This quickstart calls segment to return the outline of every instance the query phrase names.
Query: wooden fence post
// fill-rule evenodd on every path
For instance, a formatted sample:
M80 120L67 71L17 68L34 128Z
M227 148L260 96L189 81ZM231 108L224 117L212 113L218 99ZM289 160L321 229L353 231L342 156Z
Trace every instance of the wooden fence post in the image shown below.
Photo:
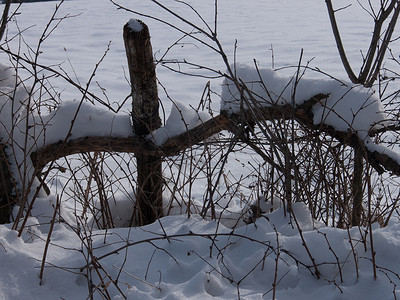
M134 133L144 137L161 126L161 121L158 110L159 108L156 75L148 26L141 21L132 19L123 27L123 34L130 75L132 94L132 121ZM135 225L145 225L153 222L162 216L163 209L162 200L162 187L163 183L162 172L162 160L161 156L154 156L146 154L136 154L137 170L136 210L131 221L131 224L134 219Z

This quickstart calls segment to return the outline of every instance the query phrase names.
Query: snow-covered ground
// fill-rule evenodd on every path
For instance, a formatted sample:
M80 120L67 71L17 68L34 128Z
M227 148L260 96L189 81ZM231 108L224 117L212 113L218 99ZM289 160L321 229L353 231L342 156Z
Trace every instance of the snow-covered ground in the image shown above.
M396 299L400 296L399 223L394 221L384 228L374 227L373 236L377 274L374 278L369 231L365 228L339 229L326 227L312 219L305 205L298 203L294 206L294 218L287 216L279 206L253 223L232 230L215 221L205 221L196 215L168 216L146 227L86 231L88 228L72 228L67 225L75 223L71 212L61 211L65 223L57 223L51 230L47 221L53 214L52 207L59 199L54 195L37 199L30 218L21 239L9 225L0 225L0 299L91 299L90 291L95 291L92 299L212 299L310 299ZM305 49L302 62L346 81L332 36L324 1L307 0L261 1L219 0L218 33L229 59L251 67L256 58L261 68L282 68L280 80L263 70L278 89L287 76L295 74L301 50ZM94 134L100 129L105 136L111 131L120 136L129 136L128 114L130 103L123 104L130 91L122 33L122 26L135 15L118 9L108 0L70 0L63 3L57 16L70 15L43 42L38 62L67 72L72 79L85 86L96 64L107 51L89 90L100 96L116 110L121 106L118 118L112 113L89 109L90 104L83 106L83 111L94 124L113 117L118 123L102 123L103 127L87 127L89 123L77 124L75 133L79 136ZM180 133L184 129L169 98L179 102L178 107L190 118L194 116L186 106L196 107L206 84L211 78L187 76L171 71L160 63L157 67L157 74L167 93L160 88L160 97L171 119L155 138L160 144L167 135ZM16 20L10 24L7 34L9 39L17 33L17 25L25 40L15 39L8 43L17 50L19 41L22 55L30 55L24 43L35 46L57 2L23 3ZM354 5L338 14L350 60L358 69L361 61L360 49L366 49L370 39L371 23L369 14ZM164 64L169 60L181 59L225 72L226 67L219 56L203 45L184 39L167 52L163 65L178 68L177 64ZM371 125L382 120L380 101L363 90L351 89L353 95L363 95L370 118L354 121L351 116L342 123L334 118L326 122L344 131L343 124L354 123L357 130L368 131ZM53 78L52 83L60 92L61 106L47 122L67 120L74 114L76 103L65 100L81 99L80 93L61 78ZM150 19L143 19L149 26L156 58L160 58L181 35L169 27ZM179 21L158 9L148 1L115 1L140 12L160 17L183 26ZM213 27L214 0L190 1ZM321 92L337 91L336 86L320 73L308 71L309 78L317 78ZM204 27L200 19L178 1L165 1L168 5ZM215 91L213 108L219 111L223 81L219 78L211 81L211 87ZM41 286L39 277L48 231L52 231ZM207 76L215 74L180 64L181 70ZM314 93L311 82L305 81L301 102ZM252 76L250 67L242 67L243 80ZM95 261L98 269L89 269L84 266ZM330 118L321 114L314 122ZM343 0L334 2L338 7L348 2ZM8 58L4 55L1 64L8 64ZM47 142L53 142L56 136L49 136Z
M53 232L41 287L39 283L40 262L43 256L46 224L27 231L21 240L16 232L0 225L1 259L1 287L0 294L2 299L88 299L88 278L95 285L100 284L94 271L80 273L80 269L95 257L101 267L100 271L112 299L123 299L121 292L129 299L272 299L274 281L276 285L276 299L395 299L400 296L398 272L400 265L398 254L400 250L400 227L398 223L394 223L385 228L375 228L373 234L375 244L377 271L377 279L373 278L369 236L355 227L349 231L326 227L313 223L304 204L296 204L294 210L298 224L320 274L320 279L316 279L314 267L300 237L294 221L283 217L283 210L279 209L258 219L256 223L239 228L233 231L214 221L208 222L195 215L188 219L186 215L165 217L158 222L141 228L123 228L95 232L90 240L80 240L77 234L62 224L56 224ZM46 206L51 199L44 199L38 205ZM103 299L96 291L93 299ZM118 291L111 279L118 280ZM93 253L86 251L90 243Z

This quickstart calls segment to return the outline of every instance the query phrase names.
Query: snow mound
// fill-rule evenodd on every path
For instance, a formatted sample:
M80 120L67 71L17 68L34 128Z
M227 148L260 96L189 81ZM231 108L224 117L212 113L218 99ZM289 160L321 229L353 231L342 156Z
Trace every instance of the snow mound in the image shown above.
M103 280L111 299L123 299L121 292L129 299L237 299L238 295L244 299L272 299L272 288L275 281L276 299L391 299L394 293L398 295L399 281L395 273L400 267L397 257L400 250L400 244L396 236L400 235L400 225L394 221L385 228L373 228L378 276L375 281L372 272L371 251L368 239L364 243L366 228L354 228L347 230L325 227L319 224L316 229L305 204L295 202L293 206L297 222L281 208L263 215L254 223L232 230L215 221L205 221L197 215L164 217L157 222L144 227L110 229L106 231L96 230L90 234L90 250L81 245L88 232L76 230L62 224L55 224L47 255L42 286L38 285L38 278L48 226L40 216L34 217L29 221L30 231L23 235L24 239L17 237L16 232L3 225L0 226L0 253L3 271L0 276L0 294L4 300L21 299L29 295L29 299L85 299L88 294L88 277L85 266L93 253L100 273L104 275ZM90 272L91 285L100 287L100 281L95 272ZM317 279L310 255L314 260L322 279ZM95 299L100 299L99 293L95 292ZM109 278L118 278L113 284Z

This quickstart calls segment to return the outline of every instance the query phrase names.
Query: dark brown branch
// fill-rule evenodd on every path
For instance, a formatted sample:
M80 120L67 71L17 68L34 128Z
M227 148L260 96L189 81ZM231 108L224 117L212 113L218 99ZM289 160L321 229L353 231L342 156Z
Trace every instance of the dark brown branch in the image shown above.
M369 136L373 137L374 136L380 133L382 133L390 131L399 131L400 129L400 123L397 121L392 124L379 126L379 127L377 126L376 128L372 128L369 133Z
M120 137L95 137L87 137L75 139L66 142L62 141L48 145L36 151L31 154L31 159L36 169L40 170L50 162L57 159L71 155L80 153L101 151L108 152L135 153L139 153L147 147L144 140L137 137L122 138Z
M230 127L233 126L232 122L232 118L229 117L223 113L205 122L200 125L177 136L171 138L166 141L158 150L165 156L174 156L187 149L194 145L202 143L203 141L224 130L229 130Z
M366 87L371 87L377 79L387 48L389 44L400 13L400 6L398 0L392 0L386 10L381 3L381 13L376 17L372 37L368 51L359 75L358 78L354 73L347 58L341 38L335 16L335 12L331 0L325 0L327 7L332 29L342 63L351 81L354 83L362 84ZM378 47L382 32L382 28L385 22L393 11L393 14L387 28L380 48Z
M350 79L353 83L358 83L358 79L354 72L353 71L347 58L341 38L335 16L335 12L333 8L331 0L325 0L327 7L330 20L334 36L340 56L341 59L344 67Z
M360 146L360 148L355 148L354 155L354 169L352 183L352 191L353 205L351 223L354 227L360 225L363 208L362 206L363 200L363 175L364 169L363 150Z
M12 213L12 209L15 204L15 195L13 198L13 191L15 188L15 182L14 184L6 151L6 146L0 138L0 224L10 223L10 217Z
M165 143L159 146L155 145L151 140L136 136L127 138L113 137L91 137L76 139L63 144L62 152L60 149L61 143L52 144L47 146L32 153L31 157L33 164L37 170L41 169L48 163L56 159L66 156L83 152L100 151L112 152L139 153L144 153L155 156L167 157L176 155L194 145L199 144L208 138L221 131L226 130L235 133L239 124L245 122L252 122L257 121L257 118L268 118L271 120L293 116L293 108L289 105L284 106L272 106L259 108L260 114L254 115L248 110L241 113L240 117L237 115L228 115L223 113L205 122L200 125L177 136L169 138ZM327 95L319 94L306 101L301 105L295 108L294 113L295 119L304 126L313 130L327 134L342 143L355 149L362 149L370 164L381 174L385 170L392 172L397 175L400 175L400 164L388 155L366 149L363 142L359 138L356 132L351 131L347 132L338 131L328 125L323 124L315 125L313 122L312 106L327 97Z
M367 87L371 87L378 77L385 54L389 44L396 25L397 21L399 17L400 10L400 6L398 3L397 6L394 12L391 20L386 31L384 39L383 38L381 49L380 47L379 52L367 81L363 84ZM393 0L393 2L397 2L399 1Z
M382 6L382 12L379 17L375 21L375 23L372 37L368 51L366 61L364 64L363 69L360 73L359 78L359 82L363 84L366 83L368 75L371 69L373 61L376 51L378 48L378 43L380 39L381 35L382 27L385 21L389 16L394 7L397 0L393 0L389 6L386 10ZM378 60L380 56L384 56L386 49L385 45L382 46L384 47L380 49L376 60ZM375 73L374 67L371 72L371 73ZM389 30L390 32L390 25Z
M11 0L7 0L5 5L4 8L1 20L0 31L0 40L2 39L8 22L9 20L8 18L10 6L11 4Z

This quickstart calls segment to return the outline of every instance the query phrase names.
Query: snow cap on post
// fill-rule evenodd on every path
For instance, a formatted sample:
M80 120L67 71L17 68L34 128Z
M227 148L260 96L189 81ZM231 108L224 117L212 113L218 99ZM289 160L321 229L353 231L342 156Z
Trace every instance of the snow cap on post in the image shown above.
M143 30L145 26L143 25L145 25L141 20L135 19L133 19L133 18L129 20L127 26L128 24L129 29L131 29L131 31L139 32Z

